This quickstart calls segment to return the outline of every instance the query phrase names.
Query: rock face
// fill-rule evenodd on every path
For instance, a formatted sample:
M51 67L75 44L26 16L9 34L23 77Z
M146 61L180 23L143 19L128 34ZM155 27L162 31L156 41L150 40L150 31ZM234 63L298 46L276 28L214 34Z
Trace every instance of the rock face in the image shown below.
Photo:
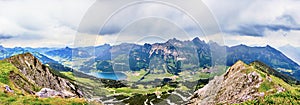
M273 81L269 79L268 80L269 76L263 77L259 74L259 72L252 67L247 65L241 61L238 61L238 62L228 69L228 71L224 74L220 76L216 77L207 84L207 85L200 89L195 92L190 98L190 100L188 104L209 105L218 104L227 104L240 103L248 100L252 100L265 95L265 93L264 92L260 92L259 89L261 85L264 81ZM285 91L279 86L275 86L273 87L278 87L277 92L281 91Z
M34 95L44 98L52 97L56 97L56 96L64 98L75 97L76 95L70 92L66 91L58 91L47 88L44 88L42 89Z
M129 53L129 65L131 70L136 70L147 69L152 66L162 65L166 66L166 71L169 73L177 75L181 70L181 61L178 60L179 55L177 50L172 44L168 43L156 43L151 45L149 44L144 44L144 46L134 46L130 52ZM154 59L156 58L162 60L162 63L158 64L159 63L155 60Z
M16 55L6 59L4 60L12 64L18 69L19 69L22 74L14 73L10 73L10 77L14 82L14 84L31 94L35 94L41 88L49 88L59 92L65 92L67 91L73 94L75 95L68 94L71 96L63 96L66 97L74 97L72 96L82 97L81 91L79 90L78 90L77 86L73 84L70 80L67 79L62 77L62 75L58 72L54 70L53 70L47 66L42 64L39 60L29 53L25 53L25 54Z

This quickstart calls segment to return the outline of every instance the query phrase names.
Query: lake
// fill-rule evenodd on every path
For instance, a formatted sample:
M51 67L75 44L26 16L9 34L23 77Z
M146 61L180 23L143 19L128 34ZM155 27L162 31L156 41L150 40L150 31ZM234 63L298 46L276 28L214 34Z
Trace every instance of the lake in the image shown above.
M110 79L117 80L124 80L128 77L123 73L119 72L91 72L93 73L89 73L89 74L94 76L98 78Z

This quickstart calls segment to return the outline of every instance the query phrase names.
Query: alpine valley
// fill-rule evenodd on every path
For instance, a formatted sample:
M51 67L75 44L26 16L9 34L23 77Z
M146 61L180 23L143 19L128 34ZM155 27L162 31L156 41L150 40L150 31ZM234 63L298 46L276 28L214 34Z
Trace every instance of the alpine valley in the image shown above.
M295 62L276 49L268 45L264 47L251 47L244 45L239 45L230 47L226 46L222 46L214 42L204 42L197 37L192 40L181 41L174 38L162 43L146 44L142 45L130 43L124 43L117 45L111 45L107 44L96 46L69 48L71 47L59 48L23 48L19 47L11 48L6 48L0 45L0 104L119 104L131 104L135 105L152 104L201 104L199 105L216 104L300 104L300 66Z

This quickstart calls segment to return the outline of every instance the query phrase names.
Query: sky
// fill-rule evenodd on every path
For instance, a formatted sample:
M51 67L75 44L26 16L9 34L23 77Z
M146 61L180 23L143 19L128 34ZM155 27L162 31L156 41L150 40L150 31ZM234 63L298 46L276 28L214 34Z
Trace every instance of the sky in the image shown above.
M72 46L78 41L75 39L82 39L84 38L92 40L91 44L99 45L107 43L112 44L117 44L125 42L142 43L146 42L151 43L158 41L165 41L174 37L180 40L189 40L198 36L207 41L211 39L217 39L223 44L230 46L245 44L249 46L263 46L270 45L277 48L287 45L295 47L300 47L300 0L294 0L228 0L224 1L216 0L203 0L202 5L200 0L187 0L176 4L172 2L178 0L161 0L165 3L140 3L133 5L121 5L135 0L130 0L119 2L116 0L46 0L39 1L35 0L0 0L0 45L7 47L59 47ZM181 6L189 7L194 11L186 11ZM111 16L108 18L103 15ZM195 17L198 22L195 22ZM82 37L77 36L82 34Z

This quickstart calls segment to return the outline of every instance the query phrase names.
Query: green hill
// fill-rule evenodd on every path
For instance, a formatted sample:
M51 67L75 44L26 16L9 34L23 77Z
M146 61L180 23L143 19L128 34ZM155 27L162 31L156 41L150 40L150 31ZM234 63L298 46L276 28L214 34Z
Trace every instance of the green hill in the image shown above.
M36 65L32 65L27 62L33 61L37 64L41 64L40 63L35 61L35 59L31 59L32 55L30 54L25 54L21 55L13 56L16 58L27 58L29 59L25 60L12 61L17 59L8 59L0 61L0 104L6 104L19 105L23 104L27 105L28 104L32 105L43 104L53 104L58 105L56 104L66 105L83 104L87 104L87 103L84 99L80 98L67 98L55 97L57 96L50 98L41 98L35 95L35 93L39 91L43 88L51 88L50 84L49 86L48 86L40 84L36 79L29 78L29 76L31 76L35 78L39 78L41 80L48 80L44 77L50 77L41 75L39 77L35 76L33 76L33 74L37 74L37 72L44 73L42 72L47 72L48 73L57 79L67 81L67 80L57 76L55 74L49 73L48 69L42 68L41 67L43 66ZM30 71L26 69L22 69L27 71L27 73L21 72L20 67L24 67L25 67L25 65L21 63L26 63L27 65L26 66L30 67L30 70L36 70L34 71ZM14 64L9 62L18 62L23 65L19 65L19 68L14 65ZM43 84L47 84L53 82L55 83L55 80L51 81L47 81L49 82L44 81ZM67 88L62 86L61 88ZM52 87L52 89L54 89L55 90L56 89ZM37 69L32 69L35 68ZM37 71L40 70L42 71Z
M190 98L189 104L222 104L300 104L300 90L299 86L291 83L289 84L284 81L288 81L293 80L289 77L284 75L277 72L273 72L273 70L264 64L257 62L252 63L248 65L241 61L239 61L229 68L225 74L216 77L212 80L206 85L202 88L196 91ZM282 78L278 76L283 76Z
M299 81L292 77L285 74L279 72L270 67L263 63L259 61L256 61L249 64L256 69L257 69L261 71L270 75L273 75L277 77L282 79L284 81L292 85L293 84L298 85L300 84Z

